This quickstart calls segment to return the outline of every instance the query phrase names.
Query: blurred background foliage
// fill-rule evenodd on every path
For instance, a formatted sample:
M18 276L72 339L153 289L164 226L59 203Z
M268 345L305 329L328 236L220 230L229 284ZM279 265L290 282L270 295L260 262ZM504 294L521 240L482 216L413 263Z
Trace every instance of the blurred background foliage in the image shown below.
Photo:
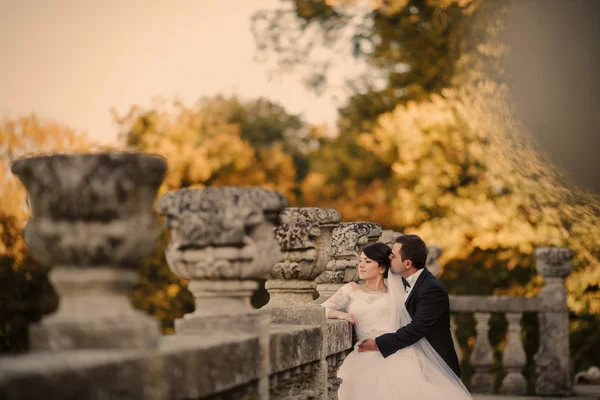
M119 126L121 147L162 154L170 165L161 193L179 188L224 185L258 185L280 191L296 206L333 207L341 212L345 221L373 220L389 229L421 235L427 242L443 247L441 279L453 294L509 294L529 297L537 294L543 282L535 272L534 247L563 246L575 250L574 271L567 281L574 371L600 364L600 231L598 198L577 188L537 151L513 110L504 59L509 49L503 41L505 17L514 9L516 2L472 0L399 0L362 2L350 0L284 0L280 10L259 11L252 17L258 57L277 61L278 73L303 73L308 88L318 92L328 90L331 68L340 52L365 62L365 72L343 84L349 100L340 107L336 132L308 124L299 116L288 113L282 106L264 98L244 99L233 96L202 97L193 106L163 99L146 108L134 104L125 115L113 114ZM12 120L4 119L0 126L0 267L1 281L0 349L5 352L26 350L26 325L56 308L56 298L43 270L30 259L19 232L28 217L24 191L9 171L10 161L28 152L73 151L92 148L83 136L59 124L32 116ZM182 280L170 273L163 256L168 237L165 231L152 255L140 266L140 280L133 292L133 302L139 308L159 317L165 333L173 333L173 319L193 310L193 301ZM524 332L528 356L527 377L533 378L531 359L537 348L536 316L526 316ZM506 322L500 315L492 319L491 339L498 367L505 340ZM459 341L467 358L474 341L474 321L462 315Z

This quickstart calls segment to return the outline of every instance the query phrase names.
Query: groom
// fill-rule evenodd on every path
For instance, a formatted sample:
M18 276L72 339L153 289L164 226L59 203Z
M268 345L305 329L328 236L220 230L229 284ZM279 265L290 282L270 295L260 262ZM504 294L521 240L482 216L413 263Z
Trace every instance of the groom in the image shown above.
M448 295L443 285L425 267L427 256L426 244L418 235L403 235L396 238L390 257L392 272L402 276L406 295L405 305L412 319L410 323L393 333L387 333L376 338L366 340L359 345L359 352L368 351L378 351L386 358L402 348L412 345L424 337L428 340L431 345L454 372L460 377L460 369L450 330L450 308Z

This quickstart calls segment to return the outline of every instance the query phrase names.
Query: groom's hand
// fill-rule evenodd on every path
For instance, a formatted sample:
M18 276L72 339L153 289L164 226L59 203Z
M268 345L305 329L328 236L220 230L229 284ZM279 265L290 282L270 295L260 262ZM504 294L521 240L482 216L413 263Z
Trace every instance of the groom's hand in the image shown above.
M358 352L373 351L378 351L378 348L376 343L374 339L367 339L359 344Z

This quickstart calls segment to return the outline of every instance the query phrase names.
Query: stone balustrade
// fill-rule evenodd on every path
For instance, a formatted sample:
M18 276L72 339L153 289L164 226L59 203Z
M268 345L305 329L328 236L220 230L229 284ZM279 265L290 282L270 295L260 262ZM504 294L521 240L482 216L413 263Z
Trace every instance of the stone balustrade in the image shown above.
M160 337L155 319L133 309L129 301L128 285L135 279L135 265L151 250L158 231L152 206L167 165L161 158L137 153L110 153L37 157L16 161L12 168L28 190L33 214L23 234L35 260L52 268L50 275L59 295L60 309L30 327L31 353L0 357L0 398L5 399L278 399L336 399L340 382L335 374L352 347L352 330L346 321L328 320L313 295L316 288L323 300L344 283L357 280L356 268L360 251L368 242L394 240L398 234L369 222L341 223L338 211L318 208L286 208L286 199L276 192L255 187L187 189L166 193L155 206L171 235L165 258L174 274L189 280L188 288L195 298L195 310L176 322L175 334ZM450 296L453 313L474 313L477 337L469 360L476 372L470 384L474 392L491 392L493 385L489 319L492 313L505 313L508 324L508 336L502 360L508 373L502 383L501 393L521 395L526 387L522 372L526 360L521 335L522 313L536 313L539 317L540 347L535 358L537 370L535 393L553 395L570 393L568 318L564 280L570 272L573 253L567 249L537 249L537 267L546 284L537 298L497 296ZM264 276L271 301L259 311L252 308L248 301ZM441 249L430 246L428 268L435 269Z
M490 373L493 363L492 349L489 340L489 321L492 313L503 313L508 323L508 338L503 354L502 362L508 373L503 379L500 391L505 394L522 395L527 391L527 384L522 372L527 360L522 339L522 317L524 313L535 313L538 317L540 346L534 358L536 365L535 393L543 395L567 395L571 393L571 374L569 362L569 344L568 313L564 281L572 269L572 259L574 254L571 250L562 248L541 248L536 250L537 261L536 266L538 273L544 277L545 284L538 296L531 298L503 296L450 296L452 313L473 313L476 321L476 341L469 361L476 371L471 382L471 389L478 393L493 393L493 378Z

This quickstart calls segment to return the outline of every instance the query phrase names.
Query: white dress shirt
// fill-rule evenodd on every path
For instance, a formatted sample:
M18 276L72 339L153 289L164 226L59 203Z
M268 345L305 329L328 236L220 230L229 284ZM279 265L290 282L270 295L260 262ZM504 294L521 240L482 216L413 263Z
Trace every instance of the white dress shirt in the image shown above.
M405 301L407 300L410 294L416 283L419 276L423 271L423 269L419 269L418 271L414 273L406 279L410 286L409 288L405 288Z

